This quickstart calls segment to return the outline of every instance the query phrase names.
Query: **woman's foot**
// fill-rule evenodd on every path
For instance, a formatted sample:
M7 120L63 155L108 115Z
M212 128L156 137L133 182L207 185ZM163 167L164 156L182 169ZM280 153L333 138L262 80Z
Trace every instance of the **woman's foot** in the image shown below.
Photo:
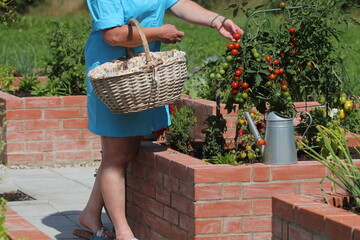
M95 232L103 227L103 226L99 218L94 217L94 215L87 213L84 209L78 216L78 220L81 225L86 228L90 230L95 233Z

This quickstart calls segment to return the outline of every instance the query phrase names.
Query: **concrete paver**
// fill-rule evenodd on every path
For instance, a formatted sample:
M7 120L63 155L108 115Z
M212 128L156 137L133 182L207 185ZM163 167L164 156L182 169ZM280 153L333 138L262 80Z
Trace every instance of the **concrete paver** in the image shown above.
M8 202L8 206L15 211L22 217L41 231L53 239L75 240L79 238L71 234L75 228L81 228L77 220L77 216L86 204L92 188L95 178L96 167L63 167L61 168L25 169L10 169L0 170L0 193L19 190L35 198L36 200L12 202ZM105 225L111 228L111 224L109 219L104 212L102 218Z

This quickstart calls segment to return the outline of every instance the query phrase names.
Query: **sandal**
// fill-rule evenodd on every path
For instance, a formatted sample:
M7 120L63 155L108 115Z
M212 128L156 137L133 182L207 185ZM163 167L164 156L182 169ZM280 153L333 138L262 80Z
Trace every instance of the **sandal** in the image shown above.
M110 233L106 227L103 227L101 228L94 233L90 238L90 240L113 240L115 239L111 232Z

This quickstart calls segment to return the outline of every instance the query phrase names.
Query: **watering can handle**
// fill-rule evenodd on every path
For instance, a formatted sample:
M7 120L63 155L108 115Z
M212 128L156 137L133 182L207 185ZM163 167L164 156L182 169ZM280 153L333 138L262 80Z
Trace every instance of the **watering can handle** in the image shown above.
M313 122L313 119L310 113L305 111L301 111L303 112L300 112L300 115L302 113L306 113L308 116L310 120L310 122L304 132L301 138L303 138L311 126Z

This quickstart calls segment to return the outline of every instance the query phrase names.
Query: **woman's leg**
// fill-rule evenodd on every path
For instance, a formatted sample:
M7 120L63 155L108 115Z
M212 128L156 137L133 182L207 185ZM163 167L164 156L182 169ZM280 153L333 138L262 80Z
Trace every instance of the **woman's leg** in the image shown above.
M126 240L134 237L127 221L125 208L126 202L125 195L126 191L125 186L125 174L128 163L138 154L141 138L140 136L136 137L116 138L106 137L102 137L102 151L103 157L99 174L99 183L104 202L116 231L116 240Z
M126 220L125 207L126 202L125 197L125 173L128 163L137 155L142 137L126 137L122 138L102 137L102 162L98 172L94 186L88 202L84 210L79 216L79 222L84 226L94 231L102 227L101 218L101 214L102 208L105 204L116 231L118 240L128 239L133 237L133 234Z

